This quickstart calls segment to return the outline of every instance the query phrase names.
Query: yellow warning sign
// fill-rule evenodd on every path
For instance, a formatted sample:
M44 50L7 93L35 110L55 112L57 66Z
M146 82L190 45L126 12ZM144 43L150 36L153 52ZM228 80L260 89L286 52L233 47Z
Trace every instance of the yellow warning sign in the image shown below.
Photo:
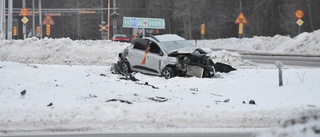
M239 24L239 34L242 35L243 33L243 24Z
M17 27L15 25L13 28L13 35L16 36L17 36Z
M237 24L247 24L247 20L242 12L241 11L237 18L235 22Z
M298 20L296 23L300 26L303 26L301 25L305 22L303 20L299 19Z
M46 15L46 16L42 23L44 25L54 25L54 22L50 15Z
M202 24L201 27L201 35L204 35L205 33L205 24Z
M30 20L26 17L23 17L21 21L25 24Z
M46 25L46 35L49 36L50 34L50 25Z

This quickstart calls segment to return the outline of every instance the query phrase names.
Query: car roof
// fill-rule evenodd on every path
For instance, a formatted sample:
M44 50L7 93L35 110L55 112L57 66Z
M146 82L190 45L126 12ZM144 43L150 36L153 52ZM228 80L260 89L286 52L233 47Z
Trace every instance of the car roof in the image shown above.
M127 37L127 35L125 34L115 34L114 37L117 36L122 36Z
M157 35L152 37L156 38L156 40L160 42L173 41L185 40L185 39L175 34L166 34L162 35Z

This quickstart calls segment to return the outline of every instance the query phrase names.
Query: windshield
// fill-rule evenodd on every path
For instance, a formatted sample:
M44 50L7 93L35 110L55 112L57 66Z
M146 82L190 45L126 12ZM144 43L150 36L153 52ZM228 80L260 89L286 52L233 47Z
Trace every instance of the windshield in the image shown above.
M127 36L125 35L116 35L113 37L118 38L127 38Z
M170 53L177 50L178 49L189 47L194 47L194 45L193 45L189 42L185 40L181 40L179 41L172 41L160 42L163 46L164 50L168 53Z

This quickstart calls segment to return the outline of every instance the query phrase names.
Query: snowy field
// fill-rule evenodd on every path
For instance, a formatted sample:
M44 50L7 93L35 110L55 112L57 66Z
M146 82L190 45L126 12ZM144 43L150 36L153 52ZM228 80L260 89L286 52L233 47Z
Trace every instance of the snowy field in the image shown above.
M306 68L287 66L283 69L284 79L284 87L278 87L278 70L272 65L257 64L240 58L240 54L234 52L222 51L213 52L211 56L213 60L230 64L239 70L228 73L219 73L216 77L203 79L191 77L186 78L178 77L167 80L161 77L146 75L138 73L134 75L139 81L124 80L120 75L110 74L110 64L117 61L117 54L130 44L102 40L74 41L67 38L57 39L46 39L40 40L32 38L26 40L0 41L0 135L13 134L28 131L44 132L53 131L109 132L199 132L228 131L232 130L239 131L259 131L263 129L277 127L271 131L260 136L273 136L287 134L291 136L315 136L314 129L320 129L320 84L320 68ZM266 37L259 37L240 39L236 38L198 41L196 45L204 47L234 49L258 53L305 55L320 56L320 30L310 33L304 33L294 38L284 36ZM288 124L287 119L296 119L299 121Z

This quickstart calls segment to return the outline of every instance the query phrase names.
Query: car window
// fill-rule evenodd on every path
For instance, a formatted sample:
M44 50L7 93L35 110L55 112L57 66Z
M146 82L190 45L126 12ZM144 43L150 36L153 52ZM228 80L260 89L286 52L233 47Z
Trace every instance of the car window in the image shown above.
M181 40L179 41L171 41L161 42L161 43L163 46L164 50L168 53L175 51L182 48L190 47L194 47L194 45L193 45L189 42L185 40Z
M152 42L150 44L150 48L149 52L159 54L160 52L160 48L156 43Z
M116 38L127 38L127 36L125 35L115 35Z
M134 45L134 47L132 48L142 50L146 50L147 44L148 44L148 40L142 39L136 39Z

